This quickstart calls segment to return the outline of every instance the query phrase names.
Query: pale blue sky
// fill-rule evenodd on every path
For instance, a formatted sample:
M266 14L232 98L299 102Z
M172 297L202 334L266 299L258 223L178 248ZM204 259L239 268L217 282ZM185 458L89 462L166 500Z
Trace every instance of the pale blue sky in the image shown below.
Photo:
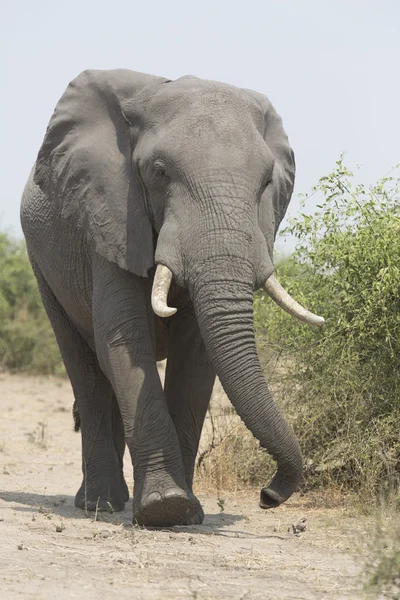
M126 68L173 78L189 74L254 89L268 95L281 115L296 155L297 167L296 189L288 214L294 215L299 211L298 193L308 191L318 178L331 170L340 153L346 150L349 166L362 165L361 176L365 182L373 181L400 160L400 2L395 0L203 0L199 3L186 0L111 1L93 0L14 0L3 3L0 30L0 68L2 83L0 100L1 128L0 161L2 188L0 199L0 228L10 228L20 236L19 213L20 195L39 148L51 113L69 81L86 68Z

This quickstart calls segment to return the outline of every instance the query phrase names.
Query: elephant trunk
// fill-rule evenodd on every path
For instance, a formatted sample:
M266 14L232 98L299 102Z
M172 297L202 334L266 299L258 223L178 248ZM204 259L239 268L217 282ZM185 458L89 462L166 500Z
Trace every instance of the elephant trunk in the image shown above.
M190 290L201 332L212 363L225 391L243 422L277 462L278 466L277 472L270 484L261 490L260 505L265 508L276 506L288 499L295 490L302 475L302 456L297 440L273 400L261 370L256 348L253 323L252 282L243 283L243 277L222 282L220 274L207 270L206 276L197 278Z

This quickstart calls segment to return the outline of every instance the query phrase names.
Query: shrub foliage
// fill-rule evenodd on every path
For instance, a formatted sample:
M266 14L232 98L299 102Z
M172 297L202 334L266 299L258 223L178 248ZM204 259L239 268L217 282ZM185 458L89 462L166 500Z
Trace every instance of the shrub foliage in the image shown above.
M5 232L0 232L0 369L14 371L23 371L47 374L60 374L64 372L59 350L51 327L44 310L35 278L30 265L24 242L13 238Z
M284 314L263 294L257 293L255 300L255 322L261 349L272 349L279 358L277 397L290 419L301 444L305 458L305 488L332 482L343 488L366 492L371 499L399 489L400 461L400 183L393 174L382 179L374 186L355 184L353 174L344 166L342 156L330 176L322 177L312 191L320 200L317 212L311 216L303 214L291 221L284 233L294 235L298 241L294 254L277 268L279 279L292 295L311 310L326 317L326 327L321 331L316 331L297 322Z

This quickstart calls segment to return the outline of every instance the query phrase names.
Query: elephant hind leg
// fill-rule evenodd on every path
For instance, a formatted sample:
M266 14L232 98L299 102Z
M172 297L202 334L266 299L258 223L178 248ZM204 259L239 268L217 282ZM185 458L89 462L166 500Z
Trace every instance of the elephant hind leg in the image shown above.
M125 449L125 436L123 423L115 393L112 394L112 433L114 445L120 465L121 471L123 474L123 460ZM81 421L76 400L75 399L73 406L74 431L79 433L81 425ZM126 483L124 486L124 493L125 501L128 501L129 497L129 492Z
M117 400L115 393L113 391L112 398L112 431L114 446L120 463L121 471L123 471L123 460L125 449L125 436L123 423ZM75 399L73 406L74 432L80 432L81 422L77 402ZM129 493L126 485L125 496L125 500L129 500Z
M73 413L75 421L75 429L81 429L82 445L82 460L83 482L75 498L75 506L87 510L104 510L110 512L122 510L129 495L122 469L122 461L125 443L120 440L123 433L122 421L111 384L101 370L96 356L59 303L39 269L32 261L44 305L54 331L73 390L75 398Z

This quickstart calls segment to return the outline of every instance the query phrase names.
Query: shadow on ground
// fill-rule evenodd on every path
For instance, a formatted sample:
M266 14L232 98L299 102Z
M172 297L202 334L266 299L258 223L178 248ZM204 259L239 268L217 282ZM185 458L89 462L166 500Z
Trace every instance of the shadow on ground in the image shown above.
M111 514L100 511L96 516L94 512L86 512L74 507L74 497L69 495L52 495L10 491L6 492L0 492L0 500L9 505L3 507L18 512L38 512L51 513L66 519L89 519L122 525L127 528L132 528L132 501L130 498L123 511ZM218 535L231 537L244 536L254 537L248 532L228 529L239 522L245 521L246 517L242 514L231 514L226 512L218 514L206 514L202 525L184 526L178 526L162 529L173 531L177 533L192 533L204 535Z

